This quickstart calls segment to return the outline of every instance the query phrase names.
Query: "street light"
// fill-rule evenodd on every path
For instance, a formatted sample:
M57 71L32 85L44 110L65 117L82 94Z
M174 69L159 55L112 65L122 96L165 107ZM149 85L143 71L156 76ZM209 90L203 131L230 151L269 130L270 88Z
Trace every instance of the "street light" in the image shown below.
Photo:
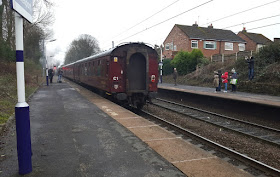
M46 71L46 85L48 86L49 85L48 80L48 66L47 62L46 49L46 44L45 43L49 42L53 42L57 40L55 39L53 39L48 41L44 40L43 44L44 44L43 50L44 48L44 57L45 55L44 59L45 57Z
M163 45L161 45L159 46L160 52L160 64L159 62L160 70L160 83L162 83L162 79L163 71L162 73L163 67L163 56L162 58L163 54L162 55L163 51L162 53L162 47L161 46Z

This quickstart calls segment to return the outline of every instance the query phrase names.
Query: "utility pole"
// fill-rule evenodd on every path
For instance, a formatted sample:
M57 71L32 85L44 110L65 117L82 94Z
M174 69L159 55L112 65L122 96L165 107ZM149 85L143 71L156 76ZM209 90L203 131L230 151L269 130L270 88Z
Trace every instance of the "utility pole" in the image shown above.
M46 43L49 42L53 42L57 40L55 39L51 39L53 40L45 41L44 39L43 44L44 54L46 69L46 85L49 86L48 77L48 69L47 56L46 51L47 53L46 48Z

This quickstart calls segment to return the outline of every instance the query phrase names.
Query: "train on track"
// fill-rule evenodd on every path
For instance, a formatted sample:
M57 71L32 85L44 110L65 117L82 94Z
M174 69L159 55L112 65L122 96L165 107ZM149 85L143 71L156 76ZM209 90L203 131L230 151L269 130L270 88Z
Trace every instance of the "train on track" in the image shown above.
M63 76L76 82L84 84L98 89L100 93L112 96L112 97L120 102L129 104L140 109L146 104L146 102L155 96L157 92L158 74L158 54L153 48L143 43L126 43L96 55L91 56L63 66Z

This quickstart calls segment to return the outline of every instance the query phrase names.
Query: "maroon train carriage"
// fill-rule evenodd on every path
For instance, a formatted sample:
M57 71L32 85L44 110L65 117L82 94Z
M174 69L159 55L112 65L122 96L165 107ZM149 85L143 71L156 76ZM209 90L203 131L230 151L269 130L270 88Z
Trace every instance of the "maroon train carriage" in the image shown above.
M128 43L116 47L112 49L102 53L82 59L76 62L63 66L63 74L64 76L73 80L96 88L108 95L111 95L119 101L126 102L133 105L138 108L142 108L146 101L154 97L157 91L158 75L158 53L152 48L143 43Z

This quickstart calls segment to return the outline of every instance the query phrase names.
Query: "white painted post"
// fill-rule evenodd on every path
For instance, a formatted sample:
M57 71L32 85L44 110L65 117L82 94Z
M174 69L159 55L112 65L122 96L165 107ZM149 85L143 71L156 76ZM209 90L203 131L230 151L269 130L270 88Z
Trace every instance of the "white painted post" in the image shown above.
M17 84L18 102L15 107L16 130L17 136L17 148L18 156L19 174L23 174L22 175L30 173L32 171L32 167L31 154L32 156L31 146L30 123L29 106L26 102L25 97L25 87L24 70L24 66L23 43L23 20L22 16L15 12L15 27L16 49L16 60L17 80Z
M162 69L163 71L163 65L162 54L162 50L161 46L159 46L160 48L161 53L160 56L161 65L160 66L160 76L161 84L163 82L162 77L163 73Z
M46 68L46 85L49 86L48 77L48 66L47 59L46 52L45 50L45 54Z

